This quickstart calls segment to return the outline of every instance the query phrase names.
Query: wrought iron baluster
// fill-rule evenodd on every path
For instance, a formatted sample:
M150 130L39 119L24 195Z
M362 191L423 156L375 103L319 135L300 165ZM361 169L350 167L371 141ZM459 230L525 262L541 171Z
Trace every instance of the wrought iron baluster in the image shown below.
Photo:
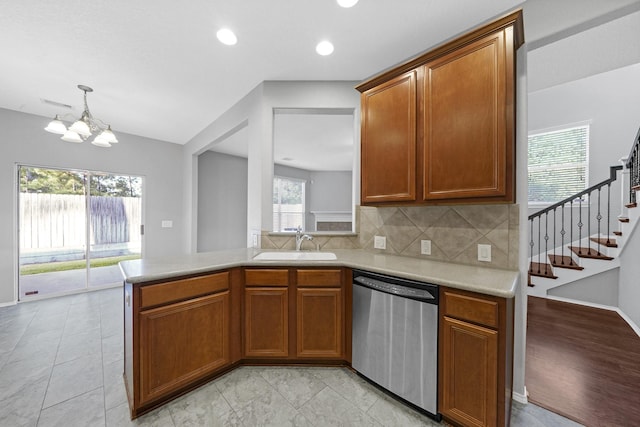
M548 256L548 243L549 239L548 230L548 211L545 215L545 233L544 237L545 243L545 254L544 258L545 262L545 273L547 270L546 264L547 264L549 259Z
M563 261L564 259L564 238L566 233L565 228L565 210L566 204L563 204L562 207L561 215L562 219L562 224L560 233L561 235L561 254Z
M589 192L587 196L588 197L587 202L587 210L588 208L587 215L587 237L586 235L588 247L587 248L587 254L591 254L591 207L592 201L591 192Z
M579 221L577 225L578 225L578 254L582 256L582 248L581 244L582 234L582 228L584 224L583 225L582 218L582 204L583 200L581 196L578 200L579 200Z
M540 269L541 267L541 258L540 260L541 252L541 220L539 217L538 222L538 245L537 249L538 253L538 273L542 272L541 271Z
M596 219L597 219L597 251L600 252L601 250L600 245L601 247L601 222L602 218L601 211L601 188L598 188L598 207Z
M573 243L573 200L571 200L570 205L570 244Z
M556 210L554 207L553 214L553 252L554 262L557 262L556 257L556 247L557 249L556 242Z
M606 244L609 245L611 244L610 239L610 235L611 235L610 231L611 203L611 184L610 182L607 186L607 199L608 197L607 204L607 239Z
M534 270L531 267L531 263L533 262L534 258L534 252L533 254L534 246L534 239L533 235L534 225L533 226L534 222L535 219L530 219L530 243L529 241L530 249L530 261L529 271L530 273Z

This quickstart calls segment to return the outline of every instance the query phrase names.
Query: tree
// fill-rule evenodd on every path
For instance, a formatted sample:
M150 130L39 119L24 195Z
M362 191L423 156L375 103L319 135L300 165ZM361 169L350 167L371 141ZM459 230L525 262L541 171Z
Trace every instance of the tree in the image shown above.
M27 167L20 167L19 171L20 179L20 192L29 193L66 194L85 195L85 181L89 175L89 191L92 196L127 197L141 197L141 191L142 179L138 177L103 174L96 174L78 171L72 171Z

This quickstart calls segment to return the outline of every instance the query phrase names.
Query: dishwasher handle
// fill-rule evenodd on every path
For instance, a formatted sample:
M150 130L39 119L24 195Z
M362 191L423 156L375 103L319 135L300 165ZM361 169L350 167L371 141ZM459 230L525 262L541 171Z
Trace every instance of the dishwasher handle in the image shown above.
M375 290L386 293L425 302L436 302L436 297L427 289L420 289L412 287L400 285L364 276L358 276L353 279L356 284Z

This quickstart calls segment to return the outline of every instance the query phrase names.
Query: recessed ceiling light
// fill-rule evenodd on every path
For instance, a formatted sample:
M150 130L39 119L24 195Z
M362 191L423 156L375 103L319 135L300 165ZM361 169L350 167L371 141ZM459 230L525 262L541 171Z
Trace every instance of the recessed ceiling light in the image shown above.
M223 28L218 31L216 35L217 35L218 40L222 43L226 45L235 45L237 42L237 38L235 34L230 30L226 28Z
M359 0L337 0L338 5L339 5L344 8L349 8L355 5L358 1Z
M328 41L321 41L316 47L316 52L320 55L325 56L329 55L334 52L334 47L332 43Z

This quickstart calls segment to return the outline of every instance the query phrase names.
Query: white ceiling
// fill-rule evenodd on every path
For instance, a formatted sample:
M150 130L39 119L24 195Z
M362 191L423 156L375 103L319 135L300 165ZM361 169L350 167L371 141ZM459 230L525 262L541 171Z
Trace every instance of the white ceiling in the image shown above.
M362 80L495 17L522 6L522 0L401 0L362 0L352 9L342 9L332 0L245 0L241 1L195 0L180 2L169 0L106 1L66 0L55 2L24 0L2 2L0 17L0 49L3 59L0 69L0 107L49 117L70 111L44 103L44 99L72 105L71 113L78 116L82 110L82 92L75 88L77 84L90 85L96 90L88 98L92 114L112 125L116 133L129 133L183 145L263 80ZM638 0L528 0L525 5L525 39L537 48L583 29L626 14L638 4ZM233 29L239 38L237 46L225 46L216 41L215 32L224 25ZM328 38L336 45L334 55L319 57L314 49L318 41Z

